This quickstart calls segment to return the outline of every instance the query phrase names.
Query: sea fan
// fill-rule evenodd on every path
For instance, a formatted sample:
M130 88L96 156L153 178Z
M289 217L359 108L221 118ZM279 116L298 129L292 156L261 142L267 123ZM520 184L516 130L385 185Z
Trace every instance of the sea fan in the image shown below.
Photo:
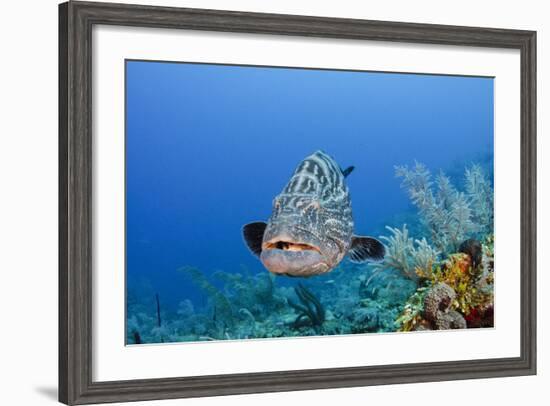
M419 271L426 273L431 273L432 266L437 260L440 252L430 246L425 238L421 240L415 240L409 237L407 226L404 224L402 229L393 228L388 226L386 228L393 234L389 237L383 236L380 238L386 242L386 254L384 260L378 263L371 264L374 269L373 277L378 272L390 269L395 269L401 272L410 279L417 281Z
M213 311L213 318L220 329L224 332L228 329L233 329L235 320L233 308L227 297L219 290L215 286L211 284L205 276L197 267L185 266L177 270L187 276L192 280L194 284L200 288L208 297Z
M430 172L423 164L416 162L414 167L410 169L406 166L399 166L395 168L396 176L403 178L402 187L407 189L412 202L418 208L422 221L428 232L430 241L441 253L448 254L456 251L465 239L481 231L485 231L492 227L492 189L488 181L479 167L474 165L471 169L466 169L466 193L458 191L452 184L447 176L442 172L436 177L435 186Z
M470 168L466 168L465 175L465 187L468 200L473 213L472 220L479 225L480 231L486 234L492 234L494 221L493 196L493 189L489 180L479 165L474 164Z

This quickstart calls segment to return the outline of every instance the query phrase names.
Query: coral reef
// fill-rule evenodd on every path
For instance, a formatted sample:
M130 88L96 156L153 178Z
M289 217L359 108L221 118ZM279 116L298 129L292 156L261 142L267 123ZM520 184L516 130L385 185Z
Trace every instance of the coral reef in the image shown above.
M202 290L206 293L209 299L212 312L212 319L218 331L219 329L224 335L227 329L232 329L234 321L234 312L233 307L227 297L214 286L208 280L198 268L187 266L179 269L179 272L189 276L194 283Z
M395 269L400 271L407 277L413 280L417 280L419 276L419 272L426 273L431 273L431 270L439 255L439 251L431 247L425 238L413 240L408 233L407 225L405 223L401 230L387 226L386 228L394 235L388 237L384 236L379 237L387 244L386 255L383 261L372 265L376 272L383 271L390 269Z
M493 234L494 218L493 202L494 196L492 187L489 179L485 174L480 165L474 164L470 168L466 168L465 175L465 188L469 203L472 210L472 220L478 227L478 231L482 234Z
M301 284L294 288L296 295L301 303L297 303L290 299L288 299L288 303L292 308L296 310L298 315L293 324L295 328L302 327L306 323L317 329L320 328L325 320L325 310L323 306L315 295Z
M132 303L128 310L129 316L127 323L127 342L131 344L185 341L204 341L232 339L283 337L340 334L347 334L395 331L394 320L402 310L403 304L416 287L415 283L397 273L388 272L375 280L371 278L372 270L367 266L346 262L326 277L297 281L281 277L274 278L266 273L251 274L246 271L231 274L219 271L209 275L193 267L180 268L180 273L188 281L202 291L206 300L200 306L187 299L180 301L175 311L162 310L162 324L159 328L155 294L149 303ZM215 281L222 281L219 288ZM137 340L135 332L140 332Z
M475 165L465 170L465 192L458 191L451 183L449 178L442 172L435 178L435 187L430 171L422 164L417 162L411 170L406 166L397 166L395 170L397 177L403 178L401 186L406 189L412 202L417 208L429 236L429 240L441 253L446 254L457 252L461 242L470 237L492 232L493 222L493 206L492 201L493 191L490 183L479 165Z
M407 300L401 313L395 320L395 324L399 331L414 331L431 329L428 322L423 317L424 301L426 294L427 288L423 287L417 289Z
M432 327L437 330L466 328L466 322L463 316L458 312L450 308L456 297L456 293L451 287L444 283L438 283L430 288L424 298L424 310L423 314L425 319L432 323Z
M463 253L468 255L471 260L473 268L477 268L481 264L483 251L482 250L482 245L478 240L474 239L469 239L460 244L459 252Z
M396 323L402 331L421 329L438 329L484 327L491 327L493 323L493 272L485 265L491 263L492 249L476 241L466 241L463 245L468 253L461 252L452 254L446 259L434 265L430 272L423 274L419 271L419 275L424 278L424 287L420 288L409 299L401 315L397 318Z
M471 266L473 262L469 254L459 253L450 255L432 274L431 279L431 284L445 283L452 287L457 294L453 300L453 306L463 314L468 315L472 308L484 305L493 300L492 283L488 285L483 268Z
M464 170L464 191L459 191L442 171L434 180L429 170L418 162L410 169L405 166L396 166L396 176L402 178L402 187L406 189L412 202L417 208L427 239L415 240L409 236L406 229L387 228L393 234L389 237L382 237L388 246L388 257L381 263L374 266L381 270L396 269L417 282L418 288L408 299L396 321L397 327L402 331L493 326L493 191L490 181L479 165L472 165Z
M276 276L265 271L253 274L247 268L205 271L190 266L180 267L174 277L184 293L171 302L166 295L160 296L150 281L144 280L128 285L126 339L128 344L328 335L492 327L494 316L494 274L493 193L490 179L478 164L466 168L460 191L442 171L434 178L424 165L417 163L413 168L397 167L396 171L417 212L407 211L382 224L380 228L386 235L380 237L386 246L386 256L381 262L360 265L346 260L330 273L306 279L294 279Z

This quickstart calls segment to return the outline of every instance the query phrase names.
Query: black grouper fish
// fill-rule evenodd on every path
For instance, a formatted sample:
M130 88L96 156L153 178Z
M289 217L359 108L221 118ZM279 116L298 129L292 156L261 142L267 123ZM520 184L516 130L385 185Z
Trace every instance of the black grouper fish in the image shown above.
M322 151L318 151L303 160L298 166L282 192L274 199L272 213L268 222L254 222L243 226L244 239L251 252L258 256L265 267L274 274L305 277L326 273L338 265L347 254L353 262L384 259L385 251L384 245L375 238L353 235L354 226L349 191L344 179L354 168L341 169L331 157Z

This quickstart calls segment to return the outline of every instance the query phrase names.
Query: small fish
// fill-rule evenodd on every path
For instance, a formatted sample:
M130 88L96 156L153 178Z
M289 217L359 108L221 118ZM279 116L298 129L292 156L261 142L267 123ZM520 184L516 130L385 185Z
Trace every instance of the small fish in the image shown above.
M375 238L353 235L354 226L349 191L344 179L353 171L354 167L342 170L330 156L320 150L302 160L282 192L274 199L272 213L268 223L258 222L249 223L243 227L243 236L248 247L271 273L282 275L305 277L326 273L336 267L347 254L352 262L364 262L368 260L382 260L385 254L384 245Z

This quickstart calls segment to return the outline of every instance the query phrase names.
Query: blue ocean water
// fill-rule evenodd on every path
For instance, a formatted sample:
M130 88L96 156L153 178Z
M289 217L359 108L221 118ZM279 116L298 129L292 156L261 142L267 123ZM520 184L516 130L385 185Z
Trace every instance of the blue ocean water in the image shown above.
M242 239L241 229L244 224L269 218L273 198L281 191L295 168L303 158L319 149L329 153L343 168L354 164L355 170L347 180L352 200L356 234L377 236L397 217L414 209L395 175L395 166L422 163L436 175L442 169L459 185L466 165L477 161L491 172L493 155L493 101L494 85L493 78L239 66L139 61L126 61L126 241L128 293L138 300L145 294L148 300L158 293L164 312L175 311L182 300L187 299L199 306L204 303L204 296L194 284L186 282L176 270L185 265L196 266L208 277L218 270L240 272L243 264L252 274L267 272L258 259L250 254Z

